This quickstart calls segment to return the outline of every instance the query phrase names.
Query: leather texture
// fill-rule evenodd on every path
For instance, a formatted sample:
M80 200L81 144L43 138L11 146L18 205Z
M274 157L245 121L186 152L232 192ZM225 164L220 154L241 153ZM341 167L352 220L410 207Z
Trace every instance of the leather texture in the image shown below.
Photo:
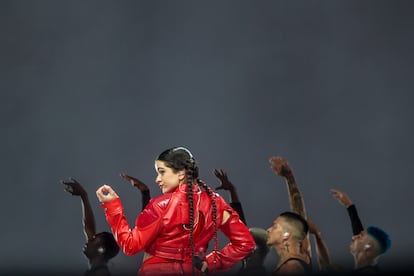
M171 193L167 193L152 199L136 219L134 228L130 229L123 208L120 198L100 204L105 211L105 215L120 248L126 255L131 256L143 250L147 253L157 257L152 261L147 260L141 265L140 275L149 275L153 272L157 275L164 275L162 271L179 274L183 272L191 274L192 266L189 224L189 206L187 196L187 185L180 185ZM194 255L204 259L208 264L209 271L223 271L229 269L252 252L255 246L255 242L246 225L241 221L237 212L232 209L219 194L214 193L211 199L206 192L200 190L196 184L193 188L194 216L194 229L193 233ZM231 241L220 250L206 254L210 242L214 248L214 234L216 230L221 232ZM216 202L217 213L216 228L212 215L212 199ZM221 224L225 210L231 215L225 224ZM162 257L162 262L154 266L154 260ZM175 268L179 271L170 271Z

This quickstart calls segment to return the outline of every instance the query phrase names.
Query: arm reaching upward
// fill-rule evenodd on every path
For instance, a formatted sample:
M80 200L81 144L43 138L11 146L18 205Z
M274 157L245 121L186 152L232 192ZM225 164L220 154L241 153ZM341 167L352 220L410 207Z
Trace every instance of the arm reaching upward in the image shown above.
M297 184L292 170L287 161L283 157L277 156L273 157L269 160L272 169L277 175L282 176L285 180L287 185L290 205L291 211L299 214L306 219L306 212L303 198Z
M145 206L146 206L150 199L150 191L147 185L140 180L124 173L121 173L120 176L127 181L130 182L131 185L141 191L142 199L142 210L144 210Z
M277 175L281 176L285 179L287 186L290 205L291 211L296 213L300 215L304 218L307 219L306 211L304 201L301 193L299 189L294 176L293 171L288 162L282 157L278 156L274 156L269 159L269 161L271 168ZM309 239L309 233L303 242L303 246L307 251L310 258L312 253Z
M72 178L68 178L70 179L66 181L62 180L61 183L65 186L64 190L74 196L80 196L82 205L82 214L83 212L82 220L84 228L84 233L87 240L91 240L96 233L96 225L94 215L88 198L88 194L79 182Z
M215 188L215 190L220 190L220 189L229 191L230 195L230 205L239 215L242 222L246 224L246 221L243 209L237 193L236 188L233 184L229 179L227 175L227 173L222 170L219 170L215 169L214 171L214 175L220 180L221 184L221 185Z
M230 201L233 202L240 202L237 192L235 187L229 179L227 175L227 173L220 169L220 170L215 169L214 171L214 175L220 180L221 184L221 185L215 188L215 190L220 190L220 189L229 191L230 193Z
M330 260L330 254L327 246L322 236L320 231L314 223L309 219L307 219L308 224L309 228L309 234L313 234L315 241L316 247L315 251L316 251L318 263L320 271L327 271L329 266L330 266L331 261Z
M333 197L338 200L338 202L344 206L347 209L349 217L351 221L352 231L353 231L353 235L358 235L361 231L365 230L364 229L363 225L359 217L357 210L355 206L347 194L339 190L331 189L330 192Z

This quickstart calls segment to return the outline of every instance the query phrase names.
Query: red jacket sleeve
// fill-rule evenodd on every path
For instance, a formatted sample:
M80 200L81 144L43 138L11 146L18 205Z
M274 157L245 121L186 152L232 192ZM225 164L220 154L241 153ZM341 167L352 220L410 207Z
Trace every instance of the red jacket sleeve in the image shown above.
M146 248L155 238L163 226L162 221L161 210L155 205L150 202L137 218L136 220L135 227L131 229L124 214L124 209L120 197L100 205L104 210L106 219L121 250L128 256L136 254Z
M220 271L227 270L234 266L239 261L240 261L249 255L254 249L256 245L254 240L248 228L240 219L238 214L230 207L223 209L230 213L230 216L224 225L219 226L219 228L230 241L224 248L219 251L208 254L205 259L207 261L209 270L213 270ZM224 200L220 203L227 205ZM216 203L220 204L219 199Z

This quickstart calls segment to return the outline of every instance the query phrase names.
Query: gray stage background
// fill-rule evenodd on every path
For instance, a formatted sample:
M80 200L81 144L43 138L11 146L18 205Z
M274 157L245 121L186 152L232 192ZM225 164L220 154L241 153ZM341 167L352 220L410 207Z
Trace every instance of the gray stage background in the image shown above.
M109 231L95 194L96 188L105 183L114 187L124 202L128 219L132 225L141 207L140 194L118 176L122 171L141 179L148 184L153 196L161 194L155 183L154 157L165 149L179 144L188 147L199 161L201 176L212 187L219 185L212 172L214 168L224 169L237 187L246 215L248 225L267 228L279 213L289 209L285 181L270 170L267 158L280 154L290 162L305 200L308 216L321 228L334 262L351 268L353 260L348 250L352 232L347 212L329 193L330 188L346 191L356 204L364 225L379 225L392 235L392 249L380 259L383 268L406 267L414 245L412 205L413 139L413 39L414 22L412 1L212 1L205 2L187 1L0 1L0 18L1 164L2 186L1 199L0 272L83 271L87 269L87 262L81 251L84 243L80 200L64 192L59 180L74 177L86 187L93 205L99 231ZM130 257L120 254L109 264L114 275L126 272L136 275L143 254ZM266 261L270 270L276 262L276 255L271 252Z

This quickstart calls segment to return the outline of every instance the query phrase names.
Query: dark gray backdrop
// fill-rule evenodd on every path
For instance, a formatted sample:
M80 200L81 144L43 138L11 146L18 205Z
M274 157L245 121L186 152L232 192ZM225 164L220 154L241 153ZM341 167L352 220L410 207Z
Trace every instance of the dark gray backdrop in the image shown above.
M81 251L84 241L82 229L80 200L64 192L59 180L72 176L82 183L90 194L99 232L109 230L95 195L96 188L105 183L113 186L124 201L127 215L132 225L141 207L140 194L118 176L124 171L148 183L153 196L161 193L154 183L155 174L153 163L155 156L168 147L179 145L187 146L199 161L201 176L212 187L219 185L212 173L214 168L223 168L237 187L249 225L267 228L279 213L290 208L283 179L271 172L267 159L273 155L281 155L290 162L305 200L308 215L322 230L334 262L351 268L353 260L348 250L352 232L346 210L329 194L330 187L346 191L356 204L364 225L374 224L385 228L392 237L392 249L380 259L383 267L406 266L414 244L412 236L412 172L414 168L412 153L413 127L413 2L405 1L215 1L207 3L186 1L0 1L0 81L2 122L1 151L2 193L1 201L0 272L19 268L23 271L86 271L87 262ZM113 273L128 271L135 275L143 255L127 257L121 253L110 264ZM270 269L276 262L276 255L272 252L266 261Z

